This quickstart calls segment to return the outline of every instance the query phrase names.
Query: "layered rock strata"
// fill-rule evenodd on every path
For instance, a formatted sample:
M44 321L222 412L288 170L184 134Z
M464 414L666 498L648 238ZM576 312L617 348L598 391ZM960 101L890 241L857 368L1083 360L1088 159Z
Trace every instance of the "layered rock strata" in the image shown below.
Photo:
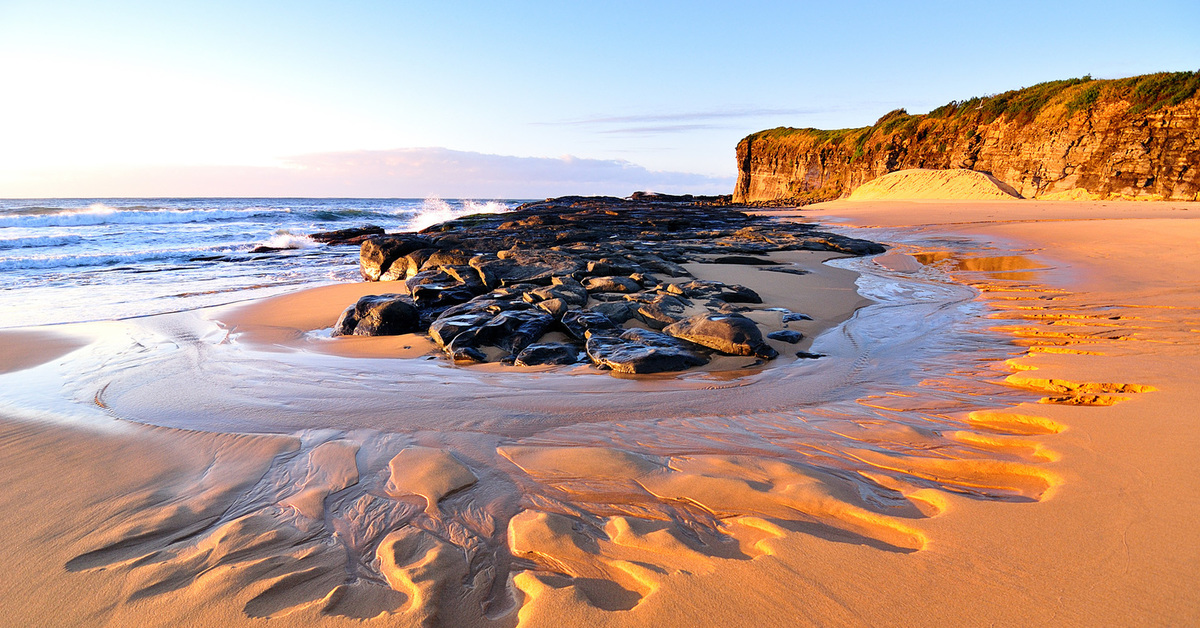
M1116 198L1198 200L1200 185L1200 73L1182 72L1150 75L1114 80L1071 79L949 104L922 115L910 115L902 109L888 113L870 127L836 130L781 128L758 132L743 139L737 146L738 179L733 200L740 203L803 203L842 198L864 183L900 169L967 169L988 173L1028 198Z
M774 251L813 250L862 255L884 252L882 245L821 231L814 225L751 216L732 208L685 199L657 200L598 197L567 197L524 205L507 214L468 216L430 228L420 233L371 236L360 245L360 269L365 280L395 282L396 294L367 297L349 306L335 326L334 335L380 335L425 332L453 359L474 362L500 362L525 366L589 362L600 368L625 373L676 371L707 363L713 353L771 359L777 355L754 322L738 313L754 307L766 308L757 292L743 286L694 279L683 264L702 261L773 266L775 262L758 257Z

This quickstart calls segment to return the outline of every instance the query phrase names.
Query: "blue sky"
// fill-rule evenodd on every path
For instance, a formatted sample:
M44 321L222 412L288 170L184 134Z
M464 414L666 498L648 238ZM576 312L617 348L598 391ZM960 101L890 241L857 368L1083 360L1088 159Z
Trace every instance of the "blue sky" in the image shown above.
M689 2L518 3L434 2L194 2L0 2L0 196L199 195L260 194L533 197L565 192L626 194L635 189L716 193L732 189L735 143L751 131L778 126L865 126L896 106L920 113L949 101L1090 73L1104 79L1162 70L1200 70L1200 3L1191 1L1127 3L1085 2L821 2Z

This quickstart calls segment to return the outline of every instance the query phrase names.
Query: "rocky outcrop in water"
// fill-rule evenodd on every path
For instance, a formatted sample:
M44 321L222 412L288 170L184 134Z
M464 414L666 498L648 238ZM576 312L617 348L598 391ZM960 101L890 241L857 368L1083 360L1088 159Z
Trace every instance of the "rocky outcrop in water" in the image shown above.
M1076 79L1050 82L991 96L950 103L923 115L910 115L902 109L887 114L870 127L835 130L780 128L754 133L737 145L738 178L733 200L740 203L799 204L842 198L867 181L901 169L969 169L990 174L1028 198L1117 198L1197 200L1200 190L1200 71L1156 74L1115 80Z
M452 359L475 362L502 362L520 365L571 364L584 359L599 367L629 374L679 370L707 363L713 353L773 358L777 353L766 344L756 324L737 312L763 302L759 294L743 286L693 279L684 264L703 261L772 266L775 262L757 257L774 251L813 250L862 255L884 252L882 245L821 231L815 225L750 216L734 208L688 197L642 197L636 200L605 197L567 197L524 205L510 213L467 216L412 234L372 236L361 244L360 269L365 280L393 282L405 292L385 297L367 297L347 309L334 334L399 334L384 315L394 309L406 323L415 316L418 324Z

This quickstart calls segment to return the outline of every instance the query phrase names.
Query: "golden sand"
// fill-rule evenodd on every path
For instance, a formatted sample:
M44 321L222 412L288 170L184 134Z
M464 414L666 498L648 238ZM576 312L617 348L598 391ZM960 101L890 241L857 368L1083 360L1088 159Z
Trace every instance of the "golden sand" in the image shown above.
M575 371L520 374L520 391L504 388L514 375L425 364L402 381L376 376L394 357L428 351L409 339L330 350L331 340L313 338L356 295L387 289L381 283L334 286L213 314L67 329L4 332L6 384L63 376L76 399L95 396L94 412L168 424L108 430L16 416L0 422L0 524L8 536L0 592L12 624L245 625L383 625L1183 625L1200 615L1200 539L1195 452L1200 444L1200 274L1200 226L1189 204L1012 202L1003 203L838 202L810 208L819 220L872 229L854 235L929 241L924 247L901 244L875 265L900 280L933 272L971 288L1001 351L965 348L910 382L869 379L906 355L918 360L929 331L889 353L891 337L863 335L864 318L839 326L861 303L849 270L800 276L710 266L711 279L765 281L754 288L815 315L810 334L831 328L816 344L848 355L722 379L710 373L674 380L629 381ZM997 252L965 255L935 244L968 239ZM816 383L834 390L864 389L848 408ZM264 434L219 428L238 415ZM54 370L87 363L96 369L72 374ZM328 381L290 382L298 371ZM467 404L453 401L470 390L483 390Z

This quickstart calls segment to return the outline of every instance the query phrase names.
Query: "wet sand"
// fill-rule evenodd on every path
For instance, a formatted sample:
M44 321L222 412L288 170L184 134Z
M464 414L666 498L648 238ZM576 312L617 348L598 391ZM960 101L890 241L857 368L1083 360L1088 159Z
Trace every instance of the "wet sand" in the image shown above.
M626 380L576 369L518 374L452 367L437 360L378 358L424 348L400 338L386 348L341 346L312 334L370 284L331 287L240 308L68 329L96 341L31 351L33 336L2 335L5 347L22 346L3 383L31 394L3 399L0 524L12 534L0 589L15 622L230 625L270 616L274 625L428 624L769 625L1180 624L1200 612L1191 582L1200 571L1194 455L1198 439L1200 296L1194 271L1198 230L1190 206L1141 203L1014 203L837 203L807 208L805 219L841 221L858 236L898 243L882 260L842 260L827 274L816 272L770 298L826 294L794 308L814 314L808 347L830 358L776 364L753 372ZM750 270L709 268L716 280ZM39 414L29 404L59 396Z

